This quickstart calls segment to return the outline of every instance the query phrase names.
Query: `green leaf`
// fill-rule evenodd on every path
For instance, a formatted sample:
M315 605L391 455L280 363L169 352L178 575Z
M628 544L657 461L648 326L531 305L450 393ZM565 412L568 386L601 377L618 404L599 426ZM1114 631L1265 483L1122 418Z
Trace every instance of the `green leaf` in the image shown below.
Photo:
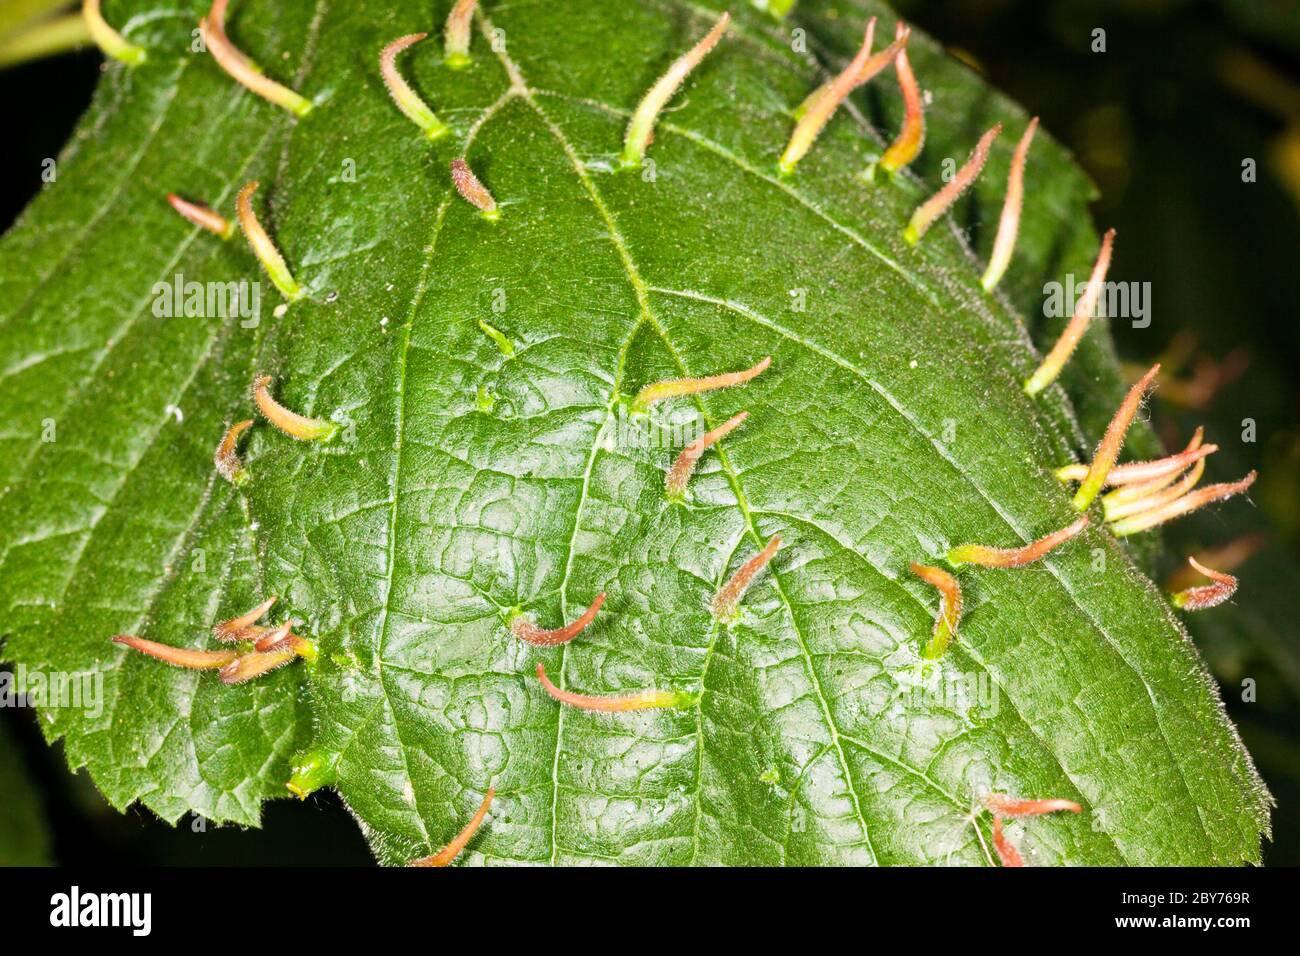
M17 866L46 866L51 864L49 831L38 790L27 775L25 763L7 724L0 721L0 774L5 796L4 810L0 815L0 867Z
M447 8L293 2L240 4L227 26L234 43L317 106L299 121L237 88L206 55L188 53L193 17L147 17L151 4L122 2L105 13L150 54L135 71L112 65L51 186L3 243L0 407L6 412L0 471L0 599L11 634L5 657L62 671L104 673L107 705L102 716L55 710L46 728L119 807L138 800L169 820L187 812L251 823L263 798L332 783L349 803L382 862L400 863L445 845L493 785L499 795L465 858L485 862L757 863L987 863L987 817L966 821L987 791L1079 800L1086 812L1039 818L1012 834L1037 863L1234 863L1257 860L1269 802L1170 606L1108 533L1095 527L1033 567L960 572L968 609L949 654L921 667L938 598L907 569L965 541L1014 546L1070 523L1069 497L1051 474L1081 443L1063 391L1034 403L1018 387L1037 361L1022 319L1005 300L981 293L978 266L956 232L938 228L914 249L900 231L924 191L916 181L870 187L857 178L878 142L843 110L790 180L776 177L776 160L818 72L788 39L817 12L803 3L781 24L749 7L669 105L641 172L614 171L629 113L665 67L707 29L721 4L488 4L467 70L446 69L434 38L404 52L398 67L454 131L432 144L393 106L378 76L378 50L402 33L438 31ZM261 321L154 314L158 281L238 282L260 276L247 246L192 229L162 201L166 190L205 200L229 216L234 192L258 178L257 211L308 295L283 310L266 282ZM270 594L320 643L321 657L237 688L127 652L107 639L123 631L187 647L211 647L208 628ZM260 421L242 451L251 479L237 490L213 473L211 454L227 423L252 415L247 385L264 371L285 406L344 425L330 444L297 443ZM660 379L743 369L769 354L774 367L744 388L674 403L649 433L621 399ZM654 688L690 693L693 706L619 715L560 709L533 676L539 661L562 687L596 695ZM746 409L751 418L701 459L687 505L666 504L662 483L682 433ZM571 620L601 591L609 597L594 624L567 647L541 650L515 640L504 622L517 606L546 628ZM710 618L711 594L775 533L786 543L727 626ZM448 164L461 154L501 205L500 221L487 221L452 190ZM955 680L977 692L961 700L924 691Z

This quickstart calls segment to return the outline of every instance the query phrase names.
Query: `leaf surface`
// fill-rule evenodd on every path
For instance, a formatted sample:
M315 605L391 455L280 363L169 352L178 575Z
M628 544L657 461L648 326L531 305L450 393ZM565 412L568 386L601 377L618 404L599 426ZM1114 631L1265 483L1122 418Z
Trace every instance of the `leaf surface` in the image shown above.
M0 603L12 628L5 658L62 671L103 671L108 705L99 719L61 710L44 727L119 807L138 800L171 821L188 811L248 824L288 780L291 756L307 745L358 818L381 861L398 864L446 844L493 785L497 802L467 861L543 863L986 863L987 822L965 819L987 791L1078 800L1087 812L1041 819L1013 834L1034 863L1237 863L1258 858L1268 801L1176 617L1118 542L1096 527L1029 569L962 571L968 610L953 648L938 664L920 667L938 598L907 569L965 541L1016 546L1072 521L1068 497L1050 473L1081 441L1063 391L1035 404L1018 388L1038 357L1011 303L979 290L980 267L956 231L937 229L914 249L900 235L919 192L857 179L877 141L843 110L790 180L774 172L797 105L820 75L785 37L790 26L747 8L662 116L653 145L654 177L613 170L628 117L649 85L710 23L720 4L486 4L466 71L445 67L435 38L404 53L399 67L455 132L431 145L391 104L377 72L378 51L397 35L438 28L449 5L255 1L238 5L227 26L235 44L317 105L298 122L235 86L206 55L187 53L194 16L151 16L148 2L107 4L106 15L152 53L134 72L112 66L48 189L3 243L0 406L6 410L0 470ZM279 314L268 282L260 320L155 315L156 282L257 279L247 246L194 230L165 205L166 190L206 200L229 215L235 190L256 177L259 214L309 295ZM175 671L107 642L120 631L187 646L210 646L209 628L272 593L321 645L321 659L230 689L208 674ZM286 406L344 424L332 444L297 443L260 422L242 453L254 478L238 492L213 472L210 455L227 422L251 415L248 382L270 373ZM769 354L774 367L744 388L673 403L647 432L620 399L657 380L743 369ZM600 695L654 687L694 693L691 707L608 716L560 709L532 675L539 660L561 687ZM744 408L751 418L702 459L686 506L664 502L672 423L713 427ZM729 627L710 618L711 594L775 533L786 543ZM596 622L570 646L541 650L514 640L504 622L517 606L546 628L574 619L600 591L609 597ZM447 166L462 154L503 207L490 223L453 192ZM932 691L953 680L977 691L962 701ZM514 344L508 356L478 323L485 321Z

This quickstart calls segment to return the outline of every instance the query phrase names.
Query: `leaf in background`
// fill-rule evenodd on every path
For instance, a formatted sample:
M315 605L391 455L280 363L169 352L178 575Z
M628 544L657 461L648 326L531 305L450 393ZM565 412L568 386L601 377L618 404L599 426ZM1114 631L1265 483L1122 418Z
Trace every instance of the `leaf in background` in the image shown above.
M1240 695L1242 678L1256 680L1258 703L1237 703L1232 713L1256 723L1271 721L1273 735L1286 733L1289 709L1300 696L1300 646L1293 607L1300 576L1296 555L1300 477L1293 362L1300 340L1286 284L1260 278L1288 274L1300 226L1273 143L1296 114L1251 111L1254 106L1297 102L1295 84L1240 68L1245 49L1231 34L1198 20L1167 28L1181 48L1203 44L1206 59L1218 66L1209 76L1193 82L1176 62L1158 61L1150 68L1164 86L1179 89L1180 100L1162 106L1134 105L1131 195L1143 197L1140 210L1123 209L1119 232L1135 239L1131 271L1152 281L1159 303L1151 330L1127 334L1127 349L1186 351L1181 369L1168 362L1170 376L1189 383L1212 366L1239 370L1196 408L1178 404L1173 384L1157 393L1152 420L1171 441L1181 441L1200 422L1221 446L1213 465L1216 478L1230 478L1256 467L1262 479L1251 495L1256 508L1202 514L1172 526L1166 536L1170 547L1161 577L1185 565L1185 557L1260 532L1267 533L1263 547L1235 571L1241 586L1231 603L1188 618L1188 626L1231 699ZM1198 135L1208 123L1222 132L1204 143L1198 163L1181 163L1183 135ZM1259 157L1259 181L1245 182L1240 172L1243 156ZM1285 761L1274 759L1261 769L1279 782L1291 772ZM1250 223L1240 235L1224 242L1223 223Z
M13 631L5 656L67 672L103 671L109 704L102 720L62 713L47 728L119 806L138 799L169 820L188 810L247 823L288 778L287 758L312 727L313 783L330 782L346 798L381 861L396 864L440 848L493 785L497 802L466 858L493 862L758 863L985 863L967 815L988 790L1080 800L1088 814L1036 822L1025 848L1036 863L1234 863L1257 859L1269 802L1175 616L1113 538L1096 527L1029 569L962 571L968 611L951 651L926 670L918 657L935 615L934 593L907 570L961 542L1019 545L1074 517L1052 471L1079 443L1061 394L1035 404L1018 387L1035 363L1020 316L980 291L978 268L956 234L938 228L916 249L899 236L920 188L866 187L857 177L874 147L849 116L837 116L790 182L773 175L797 105L819 78L766 16L747 8L662 117L651 152L655 176L612 172L629 114L650 84L713 18L683 4L489 5L469 70L448 71L431 40L404 55L403 72L454 130L431 146L393 106L377 75L377 51L398 35L437 28L448 6L293 2L241 4L228 26L235 43L318 105L299 121L237 89L207 57L185 53L196 17L152 20L128 38L151 51L134 73L112 66L58 176L4 242L0 407L6 410L0 502L0 600ZM235 189L256 177L260 213L309 295L276 316L269 285L261 321L153 315L154 282L256 279L246 246L194 231L165 205L169 189L229 208ZM273 593L321 644L321 659L233 689L207 674L179 673L107 642L118 631L198 647L213 623ZM744 408L751 418L701 461L688 506L665 505L662 481L676 450L643 441L618 398L659 379L744 368L768 354L774 367L743 389L678 404L713 426ZM333 444L299 443L259 424L243 452L253 479L237 491L213 473L210 454L228 422L248 416L247 384L265 370L285 405L344 424ZM614 716L561 710L532 676L539 661L562 687L597 694L656 687L695 694L693 707ZM775 533L787 542L729 627L709 617L709 596ZM573 618L601 591L609 596L594 625L567 647L538 650L513 639L504 616L518 605L548 628ZM447 166L462 154L502 206L491 224L453 193ZM954 678L984 689L987 706L923 692ZM151 5L121 2L116 23ZM481 320L514 343L507 356Z
M1263 2L1256 0L1220 0L1219 5L1227 16L1238 23L1244 31L1266 44L1274 44L1293 51L1300 50L1300 9L1294 5Z
M0 867L15 866L44 866L51 865L50 838L39 794L28 776L24 761L6 722L0 720L0 791L4 794L3 805L0 809Z
M1257 677L1256 667L1261 664L1281 679L1282 687L1272 687L1270 691L1284 690L1294 699L1300 699L1300 655L1290 635L1294 629L1294 595L1300 591L1300 578L1295 561L1274 545L1264 550L1233 571L1243 583L1233 604L1192 618L1189 627L1216 674L1228 685L1239 686L1243 679Z

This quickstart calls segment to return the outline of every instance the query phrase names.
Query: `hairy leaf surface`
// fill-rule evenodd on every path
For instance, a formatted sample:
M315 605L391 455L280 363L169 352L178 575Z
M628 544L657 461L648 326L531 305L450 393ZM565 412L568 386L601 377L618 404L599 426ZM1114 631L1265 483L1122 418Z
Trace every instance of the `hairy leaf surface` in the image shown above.
M987 791L1078 800L1085 808L1012 831L1033 863L1237 863L1258 858L1268 801L1176 617L1119 543L1097 527L1028 569L963 571L968 610L953 648L937 665L919 666L938 600L907 568L965 541L1016 546L1072 521L1068 496L1050 473L1088 441L1060 388L1035 403L1019 387L1038 355L1010 299L982 294L979 265L957 229L937 228L915 249L900 234L923 190L914 179L870 187L857 176L879 144L857 107L840 111L792 179L775 175L795 107L823 75L816 61L792 51L788 31L800 25L840 54L862 26L856 7L806 3L781 25L748 6L662 116L650 152L655 176L614 171L626 121L647 88L712 22L720 3L486 3L466 71L446 68L434 36L403 54L399 67L454 131L432 145L394 108L377 73L378 50L401 34L439 30L449 4L249 0L228 21L234 43L317 106L299 121L239 88L189 42L203 5L123 0L104 12L151 56L133 71L112 64L50 187L3 242L0 278L0 594L8 635L4 657L53 670L105 673L103 716L51 709L42 725L118 807L139 801L170 821L191 810L217 820L255 823L262 799L283 794L293 754L307 748L357 816L381 861L398 864L444 845L494 785L494 812L464 858L489 863L986 863L987 822L966 819ZM230 216L235 191L257 178L260 216L310 295L282 311L268 282L260 320L155 315L155 282L257 279L248 247L191 228L165 205L167 190L206 200ZM107 639L120 632L204 648L212 625L270 594L321 643L321 657L236 688L129 653ZM751 418L702 459L686 506L664 501L663 474L677 452L627 416L625 397L657 379L743 369L769 354L774 367L744 388L670 405L711 428L744 408ZM257 371L273 375L285 405L344 425L332 444L298 443L259 422L243 452L253 479L237 491L213 472L211 454L227 423L251 415L248 386ZM533 676L539 660L563 687L597 695L655 687L693 692L691 708L613 715L561 710ZM711 619L709 597L775 533L786 543L730 627ZM519 606L547 628L572 619L602 590L609 598L593 626L566 648L536 649L513 639L504 621ZM462 154L503 208L490 223L453 192L447 167ZM966 73L921 78L936 99L978 97L991 115L968 120L967 144L997 109ZM1044 147L1043 180L1080 182L1057 146ZM985 701L945 699L923 689L962 677ZM508 356L478 323L484 320L514 343Z

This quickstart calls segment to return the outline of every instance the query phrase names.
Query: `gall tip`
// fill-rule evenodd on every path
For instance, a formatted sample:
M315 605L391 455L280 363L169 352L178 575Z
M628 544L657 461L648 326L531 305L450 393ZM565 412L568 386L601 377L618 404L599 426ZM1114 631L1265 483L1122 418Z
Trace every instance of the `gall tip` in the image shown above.
M672 64L662 77L655 83L642 99L629 122L619 163L621 169L636 169L642 165L645 152L654 137L654 128L661 111L685 79L718 43L728 27L731 19L729 12L724 12L706 34Z
M444 64L453 69L462 69L471 63L470 50L472 19L478 0L458 0L450 12L444 28Z
M224 642L232 642L248 640L255 636L254 627L258 621L273 607L277 600L276 596L272 595L244 614L218 623L212 629L215 637Z
M305 117L313 108L312 102L293 90L271 79L228 39L225 29L225 15L229 0L214 0L207 16L199 20L199 31L207 50L218 64L232 79L262 98L289 111L299 118Z
M254 423L250 418L235 423L225 432L214 453L214 464L219 474L235 486L240 487L246 483L250 476L246 468L238 456L237 446L240 438Z
M1237 482L1219 483L1190 491L1171 501L1163 502L1120 519L1109 525L1113 533L1122 537L1155 527L1192 512L1210 503L1232 497L1249 489L1257 478L1257 472L1253 470Z
M295 660L299 656L291 649L277 647L268 651L254 651L240 655L220 669L218 673L219 678L225 685L238 685L262 676Z
M499 219L500 211L497 203L493 196L472 171L464 157L458 157L451 161L450 167L453 184L461 197L475 207L486 220L493 221Z
M543 663L538 661L535 672L538 680L547 694L560 703L581 710L606 713L627 712L655 709L674 709L694 705L696 696L683 691L663 690L644 690L622 695L600 696L581 694L561 689L548 678Z
M734 622L738 617L740 603L755 577L763 570L776 554L782 545L782 538L774 534L765 547L756 555L744 563L715 594L711 606L712 613L715 619L726 622Z
M1233 575L1212 569L1200 563L1195 557L1189 556L1188 563L1192 569L1211 580L1213 584L1189 587L1172 595L1172 602L1180 609L1192 611L1209 609L1225 602L1235 594L1238 586L1238 579Z
M772 359L767 355L752 367L739 371L698 378L687 378L666 380L643 387L632 400L629 410L634 414L646 412L650 405L670 398L698 394L747 383L770 367Z
M1024 175L1028 151L1040 119L1036 116L1031 119L1014 151L1010 165L1006 191L998 229L988 265L981 279L981 285L985 292L991 292L1001 280L1011 262L1017 238L1024 196Z
M784 177L791 176L799 163L809 152L827 123L843 101L856 87L870 78L872 65L871 48L873 44L876 20L874 16L869 19L864 32L863 41L852 61L832 80L813 91L794 111L797 121L790 138L778 161L778 173Z
M1041 559L1056 548L1080 534L1091 523L1087 515L1081 515L1070 524L1021 547L1015 548L997 548L981 545L967 544L958 546L947 552L946 560L955 567L965 564L973 564L991 568L1010 568L1021 567Z
M1076 813L1082 813L1082 807L1076 802L1064 799L1024 799L1000 793L988 793L984 799L984 806L996 816L1019 818L1064 811Z
M111 638L113 643L124 645L146 655L178 667L197 670L218 668L228 666L235 658L238 653L232 650L212 651L197 650L177 647L126 634L119 634Z
M913 245L919 241L939 218L943 216L962 194L975 180L983 169L993 142L1002 132L1002 124L998 122L983 134L963 165L957 170L952 179L916 209L903 231L904 240Z
M1038 394L1055 381L1073 354L1089 325L1097 306L1111 261L1116 230L1112 227L1103 236L1100 248L1089 279L1077 302L1072 316L1050 351L1023 386L1024 392L1031 397Z
M406 865L412 867L447 867L452 863L476 833L485 819L496 793L495 788L489 787L480 805L471 819L459 833L438 853L412 861Z
M445 135L450 129L404 79L396 68L396 58L398 54L427 37L427 33L420 32L399 37L382 48L379 59L381 76L388 91L399 111L421 129L429 140L435 140Z
M514 636L532 645L545 647L558 646L570 642L586 629L593 621L606 599L606 592L600 592L583 614L570 624L555 629L543 630L520 613L514 615L508 624Z
M749 412L742 411L716 428L709 431L685 447L675 460L665 479L665 494L670 501L681 502L685 500L687 488L697 463L707 449L740 425L748 418Z
M1094 454L1093 460L1072 501L1073 506L1080 512L1085 511L1103 488L1124 444L1125 437L1146 393L1159 373L1161 365L1157 362L1129 390L1108 426L1105 433Z
M258 180L251 180L242 187L236 197L236 208L239 222L251 249L271 281L288 300L295 301L303 297L306 293L293 276L282 254L260 222L252 206L252 197L259 187Z
M214 234L225 241L234 235L234 223L218 213L206 204L189 201L175 193L168 192L167 201L176 212L189 222Z
M297 440L329 442L337 433L339 427L336 423L323 419L307 417L291 411L275 400L271 395L269 389L272 379L270 375L259 375L254 380L251 391L253 400L262 415L281 432Z
M904 105L904 116L902 126L897 136L875 166L891 176L912 162L919 154L923 145L925 129L921 91L912 70L906 49L900 49L894 61L895 71ZM910 35L910 29L900 21L896 25L895 39L901 38L905 29Z
M913 562L908 565L913 574L940 592L940 608L933 625L931 636L922 651L922 657L927 660L937 660L945 654L957 632L963 609L963 596L959 583L954 576L940 568Z

